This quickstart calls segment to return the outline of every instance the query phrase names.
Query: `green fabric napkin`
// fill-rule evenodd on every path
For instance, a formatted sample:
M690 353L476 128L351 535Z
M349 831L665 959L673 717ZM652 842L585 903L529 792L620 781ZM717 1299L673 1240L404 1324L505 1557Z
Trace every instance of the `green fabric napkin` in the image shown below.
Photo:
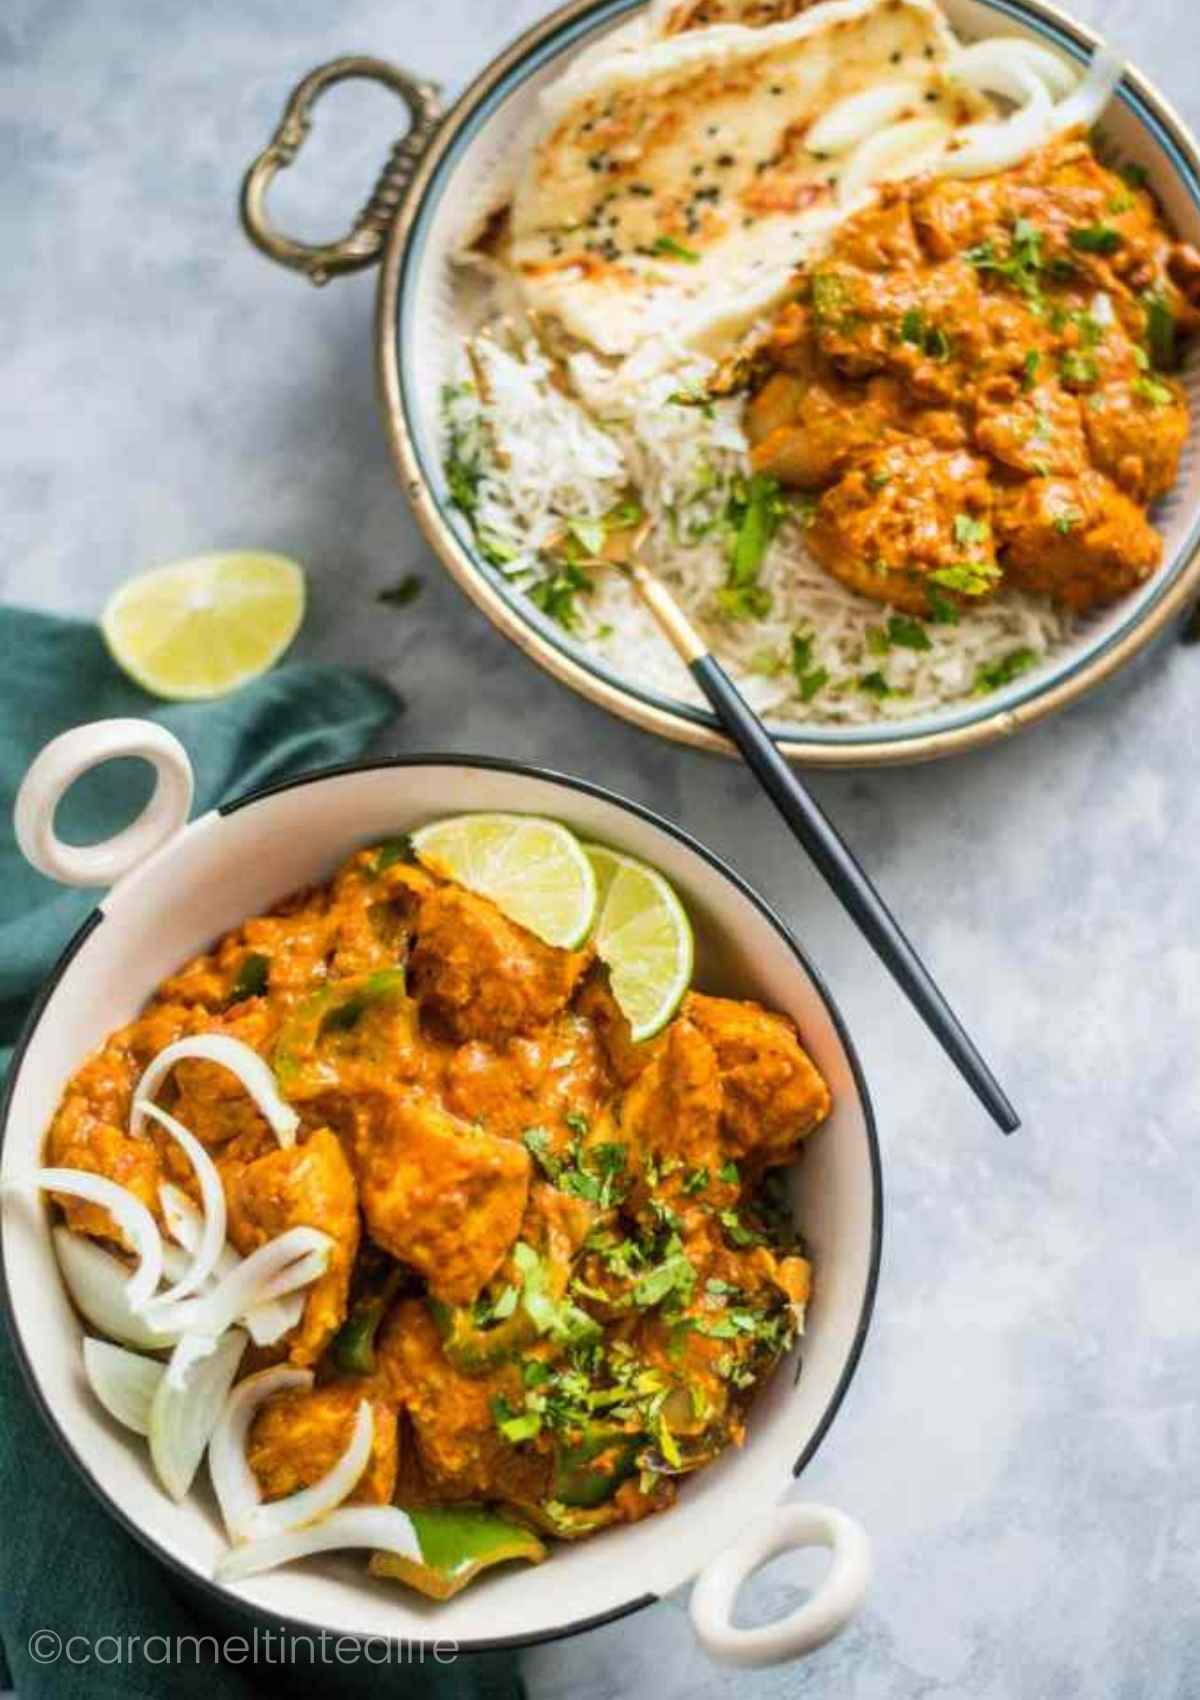
M166 1569L109 1518L64 1459L30 1401L5 1330L0 1339L0 1631L0 1686L13 1685L22 1700L159 1700L249 1700L256 1695L403 1695L416 1700L517 1700L523 1689L509 1656L465 1657L451 1664L398 1662L381 1644L361 1651L301 1643L285 1651L279 1626L259 1621L257 1647L228 1640L219 1663L206 1636L253 1638L253 1621L214 1605ZM163 705L130 683L115 668L95 627L23 610L0 608L0 1041L2 1070L29 1001L97 894L66 891L33 872L21 858L11 831L12 806L22 774L43 744L68 726L90 719L132 714L152 718L179 735L196 767L197 812L274 779L358 756L403 706L386 686L348 670L308 665L284 666L226 700L209 704ZM80 843L105 838L136 813L149 788L143 764L113 762L77 785L60 810L59 833Z

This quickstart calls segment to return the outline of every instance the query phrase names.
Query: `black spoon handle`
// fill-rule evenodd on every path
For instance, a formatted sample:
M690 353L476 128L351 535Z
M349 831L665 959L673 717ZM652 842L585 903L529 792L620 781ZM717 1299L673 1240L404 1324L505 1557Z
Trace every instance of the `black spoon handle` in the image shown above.
M794 770L787 764L764 727L716 659L708 652L690 661L690 670L728 733L790 829L971 1088L1006 1135L1021 1126L1015 1110L864 870Z

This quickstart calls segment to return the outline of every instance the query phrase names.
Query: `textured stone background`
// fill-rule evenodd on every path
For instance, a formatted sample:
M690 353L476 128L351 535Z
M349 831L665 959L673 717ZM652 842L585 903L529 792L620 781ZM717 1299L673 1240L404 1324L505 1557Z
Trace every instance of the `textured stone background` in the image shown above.
M392 55L456 88L544 8L540 0L215 0L165 7L154 0L6 0L0 11L0 596L90 616L128 573L193 550L248 542L292 552L310 567L313 598L302 649L385 671L410 699L401 745L510 753L594 776L671 814L732 860L789 915L838 996L861 1046L880 1111L889 1207L883 1290L858 1382L801 1491L852 1510L877 1537L878 1580L862 1620L839 1642L800 1668L741 1676L713 1670L694 1649L682 1600L528 1658L536 1700L810 1695L850 1700L1172 1700L1200 1693L1196 1482L1200 1477L1195 1026L1200 1003L1195 874L1200 827L1194 760L1200 653L1165 645L1084 706L1000 749L925 770L819 778L815 786L928 952L1026 1117L1025 1132L1006 1144L993 1131L738 769L652 741L574 699L525 663L469 607L423 548L393 476L376 413L370 333L373 280L360 276L319 293L265 262L238 234L236 186L298 74L346 49ZM396 124L387 95L356 89L327 101L307 165L279 186L277 214L311 234L335 231L370 179ZM1195 121L1200 22L1190 0L1075 0ZM415 568L425 593L403 612L379 607L374 592ZM756 1616L789 1597L778 1566L750 1590Z

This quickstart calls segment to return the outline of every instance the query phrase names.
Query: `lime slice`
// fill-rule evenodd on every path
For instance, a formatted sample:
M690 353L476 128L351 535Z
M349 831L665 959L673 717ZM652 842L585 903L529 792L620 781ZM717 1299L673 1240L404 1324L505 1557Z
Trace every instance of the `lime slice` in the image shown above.
M301 622L306 604L303 570L288 558L268 553L232 552L199 556L160 567L129 579L110 598L100 624L113 659L129 676L151 693L174 700L220 697L266 672L289 646Z
M633 1040L642 1041L659 1032L675 1013L691 982L694 951L692 930L686 913L674 890L661 874L643 863L600 845L588 844L583 847L595 874L600 903L594 938L598 955L609 967L612 993L631 1026Z
M529 930L549 945L574 950L587 938L596 916L596 884L591 865L576 837L561 824L540 817L504 814L478 814L453 817L427 826L412 834L413 849L427 867L492 900L508 918Z

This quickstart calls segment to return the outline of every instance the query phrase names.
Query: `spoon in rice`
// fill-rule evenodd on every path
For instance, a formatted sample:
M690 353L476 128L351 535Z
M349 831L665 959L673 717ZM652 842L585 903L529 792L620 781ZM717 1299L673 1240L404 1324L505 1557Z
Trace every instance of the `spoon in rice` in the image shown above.
M771 735L661 580L640 559L654 524L647 519L625 539L613 537L603 559L588 564L613 567L623 573L708 700L718 720L804 850L968 1084L1006 1135L1021 1126L1014 1108L864 869L801 779L781 755Z

